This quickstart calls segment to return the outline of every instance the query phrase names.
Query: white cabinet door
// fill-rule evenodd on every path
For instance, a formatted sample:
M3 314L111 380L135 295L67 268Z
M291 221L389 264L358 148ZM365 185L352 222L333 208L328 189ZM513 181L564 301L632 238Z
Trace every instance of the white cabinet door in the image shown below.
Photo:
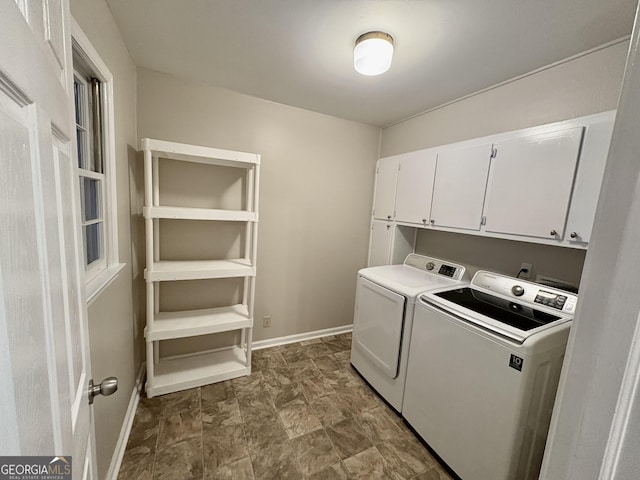
M482 211L492 148L492 143L478 145L442 150L438 154L431 212L431 218L433 226L449 227L473 230L480 230Z
M589 243L596 210L613 128L613 113L609 118L602 122L593 124L586 127L569 211L565 239L571 242L582 243Z
M420 224L426 225L430 220L430 214L437 155L437 149L427 149L400 155L395 208L395 221Z
M396 191L396 183L398 171L398 166L399 156L393 156L380 159L377 166L375 188L375 195L373 211L373 216L377 219L392 220L394 216L394 210Z
M497 154L493 161L485 211L487 232L503 233L555 239L559 240L563 238L569 203L583 130L583 126L568 129L516 138L496 144Z
M393 225L385 221L374 221L372 223L372 228L370 240L369 261L368 266L386 265L390 263L391 245L392 245Z

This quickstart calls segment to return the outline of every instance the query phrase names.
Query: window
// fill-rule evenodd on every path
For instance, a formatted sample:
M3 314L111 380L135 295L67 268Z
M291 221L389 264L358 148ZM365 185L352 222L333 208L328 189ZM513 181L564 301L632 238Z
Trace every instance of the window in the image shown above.
M124 265L118 262L115 175L115 145L113 115L113 77L78 25L72 21L73 59L73 81L77 148L76 153L79 200L79 221L82 231L87 299L90 303L113 280Z
M90 74L79 70L76 65L74 69L74 86L75 114L77 145L77 163L79 179L81 222L84 245L85 269L89 280L105 268L106 264L105 251L105 222L104 218L105 208L105 177L103 165L103 124L100 106L102 83L96 78L92 78Z

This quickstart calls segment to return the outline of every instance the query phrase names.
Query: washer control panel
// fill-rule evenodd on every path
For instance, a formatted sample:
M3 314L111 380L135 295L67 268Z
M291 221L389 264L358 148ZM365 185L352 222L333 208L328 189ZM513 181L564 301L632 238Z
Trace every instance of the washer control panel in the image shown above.
M557 289L519 279L485 271L478 271L475 275L472 281L472 285L493 293L497 293L506 298L516 299L520 303L527 303L533 307L540 306L549 307L566 313L573 314L577 303L577 295Z
M557 309L562 310L567 301L568 297L565 295L558 294L551 292L543 290L539 290L533 302L549 306Z
M406 258L404 264L408 266L422 270L434 274L445 276L454 279L459 280L463 278L465 271L465 267L463 266L433 258L415 254L409 254Z

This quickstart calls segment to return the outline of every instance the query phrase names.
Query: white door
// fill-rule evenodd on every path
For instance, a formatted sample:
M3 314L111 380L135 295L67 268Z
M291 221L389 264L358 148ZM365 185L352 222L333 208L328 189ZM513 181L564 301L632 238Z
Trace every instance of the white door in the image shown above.
M398 171L398 156L379 159L376 172L375 195L373 211L373 216L377 219L392 220L394 216L394 210L396 190L396 183Z
M583 126L575 128L511 139L496 144L497 154L493 161L485 211L486 221L486 231L530 236L553 239L563 239L566 220L583 130Z
M402 333L404 324L405 297L359 276L357 288L353 332L353 348L358 348L383 374L392 379L398 377L398 371Z
M81 241L78 219L78 183L73 162L73 139L71 77L71 39L69 33L69 6L67 0L29 1L0 0L0 163L3 169L0 178L0 373L4 386L0 391L0 455L72 456L73 478L95 477L91 413L87 398L87 385L90 378L86 315L81 264L79 260Z
M399 164L395 210L395 221L427 225L430 220L433 187L436 168L437 150L433 149L428 149L405 154L400 157Z
M392 238L394 229L393 225L387 222L374 220L372 223L372 227L370 241L369 257L368 266L388 265L391 261L391 256Z
M437 162L431 214L432 224L436 226L459 228L471 230L479 230L481 225L482 212L491 155L492 143L458 148L453 148L439 151Z

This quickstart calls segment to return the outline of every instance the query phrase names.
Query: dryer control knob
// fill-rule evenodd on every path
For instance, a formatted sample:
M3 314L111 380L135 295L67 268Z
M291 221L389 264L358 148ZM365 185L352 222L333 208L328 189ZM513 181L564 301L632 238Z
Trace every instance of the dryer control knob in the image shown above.
M514 295L520 297L518 296L522 296L524 293L524 289L522 286L516 285L514 286L513 286L511 290Z
M436 265L432 262L428 262L425 267L427 269L425 270L432 271L435 266Z

